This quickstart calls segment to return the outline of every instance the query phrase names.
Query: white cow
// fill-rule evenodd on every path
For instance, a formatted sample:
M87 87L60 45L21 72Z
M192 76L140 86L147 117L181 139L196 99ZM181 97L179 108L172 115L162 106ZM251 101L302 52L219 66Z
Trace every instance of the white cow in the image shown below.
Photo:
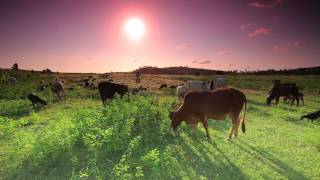
M226 87L228 83L227 84L227 79L222 77L218 78L216 78L210 81L210 90L213 90L219 88Z
M195 80L189 80L182 85L184 86L178 86L176 90L176 95L178 96L179 100L182 100L184 98L185 94L191 91L206 91L210 90L206 82Z
M209 90L209 89L206 84L206 82L195 80L191 80L187 81L184 85L186 88L187 92L194 91L204 91Z
M7 80L8 83L11 84L16 84L17 83L17 79L14 77L9 76Z
M180 101L183 100L184 96L185 95L187 91L186 87L182 86L178 86L176 90L176 94L178 97L178 98Z

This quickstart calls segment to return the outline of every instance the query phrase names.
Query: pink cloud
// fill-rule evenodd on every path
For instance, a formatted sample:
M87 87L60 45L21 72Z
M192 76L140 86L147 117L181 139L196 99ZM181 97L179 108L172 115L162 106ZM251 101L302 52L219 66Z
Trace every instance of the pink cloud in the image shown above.
M210 61L206 60L208 61L204 61L197 63L200 64L210 64L212 62Z
M283 45L277 45L273 46L273 50L276 51L287 52L289 49L291 47L286 44L281 44Z
M199 61L195 60L193 61L191 62L193 63L197 63Z
M271 3L267 3L257 2L249 3L248 5L253 7L260 8L273 8L278 6L282 4L283 4L283 0L276 0Z
M218 52L217 51L217 55L221 56L224 55L230 55L231 53L231 51L227 50L222 50Z
M304 45L305 44L301 41L297 41L295 42L283 44L280 44L273 46L273 50L275 51L284 52L288 52L289 50L290 49L296 47L303 47Z
M251 26L253 25L249 23L248 24L244 24L240 26L240 30L243 31L250 27Z
M272 31L272 29L270 28L264 27L260 27L262 28L257 29L254 31L248 34L248 37L255 37L259 35L267 35L271 33Z
M182 44L177 44L176 46L176 50L177 49L181 50L189 48L192 46L191 43L180 43Z
M297 41L292 44L292 45L296 47L300 47L305 45L304 44L302 41Z

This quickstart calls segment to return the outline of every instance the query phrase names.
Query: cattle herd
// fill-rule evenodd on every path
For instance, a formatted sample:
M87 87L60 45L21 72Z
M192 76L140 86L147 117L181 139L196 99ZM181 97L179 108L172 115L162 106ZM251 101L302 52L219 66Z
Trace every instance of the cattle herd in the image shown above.
M160 85L159 90L166 88L175 89L177 98L180 100L181 104L177 110L169 114L171 121L171 127L175 130L183 121L191 126L194 130L200 121L205 129L208 140L210 137L208 129L208 119L223 120L229 114L232 120L232 126L231 131L228 137L229 140L238 134L238 129L241 122L242 131L244 134L245 130L245 118L247 103L247 99L244 93L234 88L228 86L227 78L221 77L209 81L191 80L187 80L177 86L164 83ZM106 105L107 100L113 98L117 94L122 96L130 92L135 95L140 91L146 91L147 89L141 86L130 90L127 85L114 83L112 79L100 82L96 85L96 78L90 76L86 79L82 80L85 88L98 89L102 103ZM269 92L266 102L269 106L274 99L277 105L281 97L292 106L296 100L297 107L300 101L304 104L303 93L300 92L298 86L293 83L283 83L279 80L272 80L273 86ZM41 80L38 90L44 90L49 87L56 96L59 101L64 101L65 99L64 81L57 79L50 83L46 84ZM48 104L46 101L33 94L28 94L27 99L31 101L34 108L38 108ZM306 119L313 121L320 117L320 110L301 116L301 120ZM8 77L7 82L9 84L13 84L17 83L17 79L13 77ZM242 122L240 121L239 115L244 107L244 116Z

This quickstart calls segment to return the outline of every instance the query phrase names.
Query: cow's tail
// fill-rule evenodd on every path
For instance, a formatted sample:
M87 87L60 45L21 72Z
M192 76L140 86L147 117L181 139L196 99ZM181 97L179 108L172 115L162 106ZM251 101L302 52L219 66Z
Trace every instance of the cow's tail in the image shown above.
M244 114L242 122L242 131L244 134L246 130L245 125L245 119L247 108L247 100L245 97L244 110Z

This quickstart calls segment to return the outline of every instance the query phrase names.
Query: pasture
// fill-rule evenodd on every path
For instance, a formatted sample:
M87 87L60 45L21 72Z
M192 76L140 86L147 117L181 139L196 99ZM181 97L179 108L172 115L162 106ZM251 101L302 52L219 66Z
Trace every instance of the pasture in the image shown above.
M125 74L115 73L110 76L116 82L126 84L130 87L143 86L149 90L136 95L129 95L122 98L118 97L109 102L103 107L97 90L85 89L79 80L86 78L89 74L56 74L34 73L15 84L11 85L1 84L0 93L0 179L320 179L320 121L310 122L300 120L300 116L319 109L320 99L318 92L320 88L320 76L227 76L230 86L238 88L247 95L248 103L246 123L247 133L241 133L231 142L227 141L227 136L231 127L231 122L229 117L224 121L209 120L209 129L212 139L206 142L204 129L200 123L195 133L185 124L179 127L177 133L171 132L170 127L169 110L173 110L173 104L177 103L177 99L174 95L174 90L169 89L159 90L160 84L177 85L183 80L192 79L208 80L214 76L184 76L142 75L141 83L137 85L133 74ZM266 106L267 91L272 87L271 79L280 79L287 82L295 82L305 95L305 105L298 107L284 103L281 98L279 105ZM58 77L65 81L66 97L66 102L57 102L50 90L36 92L39 80L51 81ZM35 93L49 102L48 106L35 111L25 97L31 92ZM101 79L99 74L90 74L97 77ZM74 90L67 90L70 86Z

